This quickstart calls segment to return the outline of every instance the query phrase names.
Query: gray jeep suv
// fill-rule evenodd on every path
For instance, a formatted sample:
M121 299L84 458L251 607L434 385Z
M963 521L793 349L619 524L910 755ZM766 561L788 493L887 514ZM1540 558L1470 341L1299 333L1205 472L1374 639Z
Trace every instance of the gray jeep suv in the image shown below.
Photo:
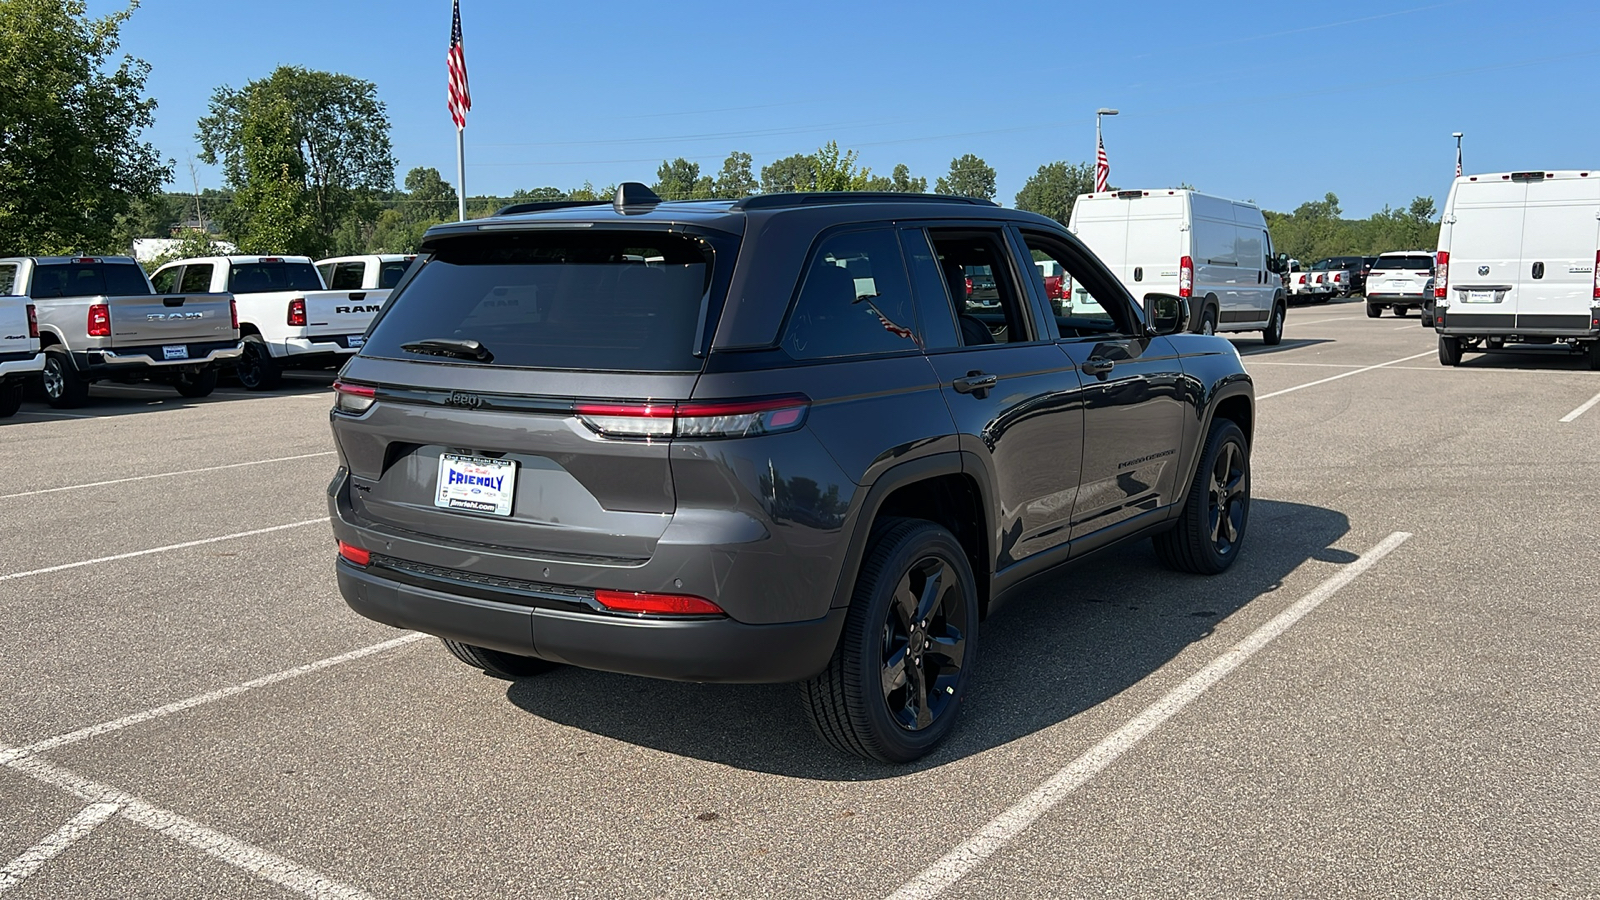
M1137 304L1092 254L1055 221L977 200L904 194L775 194L734 201L662 202L639 184L624 184L613 202L521 204L485 220L438 225L338 380L332 422L341 465L329 488L340 590L351 607L374 620L438 635L460 660L501 678L522 677L557 663L682 681L801 682L804 705L821 736L838 749L885 761L911 761L948 734L973 672L980 620L1026 579L1120 542L1151 536L1162 561L1185 572L1220 573L1239 555L1247 523L1254 386L1228 340L1183 332L1185 301L1153 293ZM1067 306L1048 296L1034 260L1054 260L1096 304ZM994 274L994 298L972 299L965 280L976 267Z

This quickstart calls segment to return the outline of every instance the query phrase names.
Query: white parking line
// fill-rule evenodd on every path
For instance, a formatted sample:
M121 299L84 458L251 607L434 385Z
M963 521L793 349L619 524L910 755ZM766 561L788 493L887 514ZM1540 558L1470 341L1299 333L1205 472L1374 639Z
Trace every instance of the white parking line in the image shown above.
M890 895L889 900L930 900L947 890L988 858L998 852L1073 791L1097 775L1284 632L1411 537L1407 532L1395 532L1283 611L1053 775L1050 779L989 823L973 836Z
M1321 318L1316 318L1300 319L1292 321L1286 320L1285 325L1312 324L1319 324L1330 322L1363 319L1367 316L1349 316L1347 317Z
M1569 423L1575 420L1600 403L1600 394L1599 393L1559 420L1562 423Z
M0 764L8 768L102 807L111 805L121 817L283 888L319 900L373 900L372 895L352 886L345 885L281 856L252 845L134 796L29 755L18 755L17 749L0 745Z
M173 477L305 459L334 455L334 450L312 453L214 466L171 472L129 477L0 495L0 500L16 498L147 480Z
M410 633L403 636L262 677L229 687L209 692L57 736L20 748L19 753L36 754L126 728L253 690L275 684L425 639L427 635L419 633Z
M86 807L61 827L5 866L0 872L0 894L19 884L53 858L61 853L120 811L117 803L95 802Z
M1259 396L1256 400L1262 400L1337 380L1377 369L1435 354L1436 350L1429 350L1418 354L1387 362L1356 369L1311 382L1272 392Z
M191 541L170 545L26 571L0 575L0 582L136 557L184 549L208 544L328 522L328 516L320 518Z

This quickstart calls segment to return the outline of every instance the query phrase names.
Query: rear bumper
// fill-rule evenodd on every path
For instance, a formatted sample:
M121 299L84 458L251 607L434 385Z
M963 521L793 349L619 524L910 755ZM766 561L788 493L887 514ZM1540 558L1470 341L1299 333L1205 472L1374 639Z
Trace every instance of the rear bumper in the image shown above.
M73 359L79 370L91 374L123 373L145 369L156 371L173 371L184 367L212 364L219 361L237 358L241 352L238 341L222 342L198 342L176 343L169 346L184 346L188 355L181 359L166 359L163 345L97 349L72 353Z
M351 346L351 339L360 340L361 334L352 335L323 335L308 337L290 338L280 342L268 342L269 352L276 358L296 364L309 363L315 358L323 358L329 360L341 359L358 353L359 346Z
M1423 306L1427 298L1425 294L1395 294L1369 293L1365 295L1367 303L1374 305L1381 305L1393 307L1418 308Z
M592 669L681 681L761 683L801 681L824 669L839 638L848 609L833 609L820 620L770 625L748 625L725 618L691 618L638 617L499 602L405 583L386 577L382 567L360 568L341 559L336 564L338 585L350 608L375 621L492 649Z
M1600 308L1591 311L1590 315L1520 315L1509 313L1462 313L1450 306L1435 310L1434 328L1440 335L1468 337L1494 337L1512 340L1527 338L1542 338L1585 341L1600 340Z
M19 376L37 373L42 370L44 362L43 352L35 351L30 353L6 354L0 355L0 379L14 375Z

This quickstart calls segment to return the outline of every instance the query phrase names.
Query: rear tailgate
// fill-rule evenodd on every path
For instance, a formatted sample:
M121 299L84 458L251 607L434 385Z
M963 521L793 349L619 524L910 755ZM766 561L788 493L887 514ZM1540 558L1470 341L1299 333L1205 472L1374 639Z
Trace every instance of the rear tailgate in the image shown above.
M26 298L13 296L0 296L0 362L13 362L23 359L31 359L39 350L38 338L32 337L27 310L28 302Z
M124 296L97 298L97 302L107 305L110 318L110 347L118 350L236 341L230 294L208 294ZM156 360L188 358L173 351L159 356L151 354Z
M387 290L367 291L337 291L307 292L304 296L307 317L306 336L314 339L334 337L360 338L391 292ZM349 345L359 347L361 342L357 340Z

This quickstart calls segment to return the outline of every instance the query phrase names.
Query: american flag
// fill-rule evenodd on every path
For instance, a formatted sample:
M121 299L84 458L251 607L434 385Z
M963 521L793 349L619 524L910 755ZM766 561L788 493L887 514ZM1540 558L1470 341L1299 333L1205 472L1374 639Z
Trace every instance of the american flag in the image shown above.
M472 107L464 54L459 5L459 0L453 0L453 20L450 45L447 60L449 76L448 93L448 104L451 115L459 131L464 128L466 121L466 114Z
M1461 177L1463 173L1462 164L1462 156L1460 147L1458 144L1458 150L1456 164L1455 174L1457 178Z
M1095 173L1095 192L1103 192L1108 190L1109 170L1109 161L1101 138L1097 134L1097 153Z

